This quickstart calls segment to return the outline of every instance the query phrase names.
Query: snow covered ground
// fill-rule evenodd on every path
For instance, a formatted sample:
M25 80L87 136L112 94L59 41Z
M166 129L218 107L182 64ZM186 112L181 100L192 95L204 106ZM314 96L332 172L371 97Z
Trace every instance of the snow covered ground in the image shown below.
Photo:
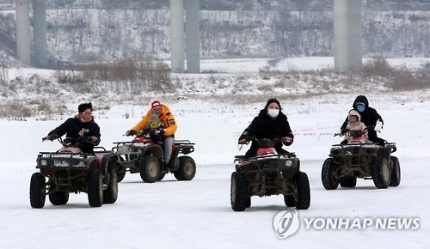
M429 184L428 165L430 148L428 126L430 118L429 92L418 92L400 96L395 93L378 94L369 92L355 92L305 101L281 102L296 135L294 144L286 149L295 152L301 161L301 169L309 176L311 188L311 205L309 209L299 211L300 227L296 234L284 239L278 237L273 227L276 222L275 215L284 210L296 210L285 207L282 196L252 197L252 207L243 212L234 212L230 207L230 176L234 169L233 156L246 153L246 146L239 150L237 140L240 133L265 104L237 108L231 103L197 103L190 99L184 99L174 103L167 103L176 115L178 126L177 139L188 139L196 143L195 150L191 155L197 163L197 175L192 181L182 182L176 181L172 175L168 175L160 182L152 184L143 183L138 174L128 174L119 185L119 196L116 203L96 208L89 207L86 193L72 194L66 206L52 206L47 199L44 209L31 209L29 201L29 186L31 174L36 171L35 160L39 151L53 151L59 148L58 142L41 142L41 137L60 124L62 120L50 121L0 121L3 142L0 151L2 160L0 188L1 245L6 248L124 248L271 248L300 246L304 248L374 248L378 247L403 248L428 248L427 238L430 233L430 213L428 208L430 201L427 191ZM339 142L339 137L332 137L342 123L354 99L359 94L367 94L371 106L375 107L384 119L385 125L380 136L389 141L397 142L398 151L394 154L399 158L402 171L402 180L400 186L381 190L375 188L372 181L358 180L356 188L328 191L323 188L320 175L322 163L327 157L332 144ZM136 123L149 104L141 107L118 106L107 113L108 119L96 119L102 130L102 146L110 149L115 141L128 141L122 134ZM373 225L348 229L321 229L321 223L332 218L366 221L395 220L393 225L382 229ZM221 70L236 70L245 66L247 71L255 70L260 67L249 60ZM408 229L399 229L396 218L413 219L420 226L412 226ZM136 114L127 120L120 115L131 110ZM302 68L310 64L298 59L295 68ZM320 221L310 226L306 223L313 219ZM215 65L202 64L202 68L215 68ZM226 65L222 61L217 68Z

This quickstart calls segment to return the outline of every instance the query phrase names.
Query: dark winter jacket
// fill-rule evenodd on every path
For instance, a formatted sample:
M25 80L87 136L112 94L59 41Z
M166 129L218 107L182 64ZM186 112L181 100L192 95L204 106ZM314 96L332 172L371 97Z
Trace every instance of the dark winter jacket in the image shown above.
M358 111L356 105L356 104L360 102L364 104L366 108L365 108L364 112L360 112L361 117L361 121L367 126L369 134L368 134L370 139L378 137L374 128L378 120L379 120L384 124L383 120L382 118L374 108L370 107L369 108L369 103L367 99L364 95L359 95L355 100L353 104L353 108ZM348 116L345 120L345 121L341 127L341 130L343 131L345 130L348 123Z
M163 125L158 126L160 127L153 129L155 128L150 128L148 125L148 127L144 129L142 133L145 135L149 134L151 140L155 143L162 143L164 140L164 136L161 134L154 134L155 130L163 130L165 129Z
M239 138L239 140L244 138L248 138L254 136L258 139L266 138L269 139L273 139L277 137L290 137L294 140L294 136L290 127L287 117L284 113L280 112L278 116L273 120L267 113L266 109L262 109L257 117L256 116L248 127L247 127ZM278 150L282 147L282 143L277 143L274 147ZM253 140L251 147L258 147L258 144ZM283 142L287 146L292 144L292 142Z
M50 135L56 134L60 137L66 134L66 137L69 137L81 142L79 146L83 152L91 153L94 146L97 146L100 142L101 135L100 132L100 127L95 123L93 118L90 122L81 122L78 115L73 118L69 118L62 124L47 134ZM88 139L84 139L90 136L94 136L99 139L94 143L90 143L93 145L88 145ZM78 134L83 130L83 135Z

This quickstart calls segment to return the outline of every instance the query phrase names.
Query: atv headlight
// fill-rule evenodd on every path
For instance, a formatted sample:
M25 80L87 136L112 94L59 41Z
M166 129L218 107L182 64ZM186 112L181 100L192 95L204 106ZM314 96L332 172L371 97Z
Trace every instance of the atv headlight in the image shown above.
M61 166L65 167L69 166L69 161L67 160L55 159L54 162L54 166L60 167Z
M116 151L120 154L128 154L130 150L130 146L126 145L118 147L118 151Z
M84 161L80 161L77 165L77 167L84 167L85 169L86 166Z
M41 160L40 160L39 164L42 166L47 166L48 164L47 160L43 159Z
M287 160L285 163L285 166L290 167L294 164L293 163L291 160Z

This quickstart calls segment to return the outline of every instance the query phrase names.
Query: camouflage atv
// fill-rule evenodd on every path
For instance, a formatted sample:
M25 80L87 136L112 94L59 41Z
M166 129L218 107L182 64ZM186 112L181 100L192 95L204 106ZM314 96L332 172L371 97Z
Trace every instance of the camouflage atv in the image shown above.
M181 181L186 180L192 180L196 173L196 165L194 159L187 155L194 151L194 144L187 140L176 140L172 148L172 156L171 154L169 169L166 169L161 166L163 161L163 150L162 145L155 143L147 136L137 136L130 142L115 142L116 146L112 150L116 155L119 166L117 173L119 182L123 180L127 171L131 173L139 173L142 180L147 183L153 183L162 180L166 173L172 172L176 179Z
M95 147L94 154L90 153L82 153L75 143L73 139L67 138L63 140L61 138L57 138L59 142L64 146L56 152L40 152L36 161L39 172L33 173L30 183L30 203L32 208L44 208L46 196L48 196L50 201L53 205L62 205L67 204L69 197L69 193L77 193L84 192L88 194L88 202L91 207L99 207L103 204L111 204L116 202L118 195L118 181L116 171L118 166L116 156L102 147Z
M262 197L283 194L285 206L294 207L298 209L308 209L310 205L310 190L308 177L305 172L300 171L300 161L294 153L278 154L273 146L277 142L281 141L281 137L273 140L267 139L253 139L261 145L255 157L247 158L241 155L235 156L235 171L231 176L231 185L230 194L231 208L235 211L243 211L251 206L251 196L257 196Z
M385 189L391 186L399 186L401 178L400 165L398 158L392 155L397 149L395 143L386 143L385 146L381 146L370 142L371 143L353 144L338 144L332 145L329 156L323 163L321 175L322 183L325 189L330 190L334 190L339 186L352 188L356 186L357 178L366 179L372 179L375 186L379 189Z

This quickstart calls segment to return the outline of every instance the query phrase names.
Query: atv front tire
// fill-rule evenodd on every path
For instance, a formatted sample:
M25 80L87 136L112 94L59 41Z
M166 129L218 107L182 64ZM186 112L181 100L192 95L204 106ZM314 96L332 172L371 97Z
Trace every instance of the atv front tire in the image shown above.
M322 167L322 171L321 176L323 185L326 190L333 190L337 188L339 184L339 180L335 180L335 164L332 158L327 158L324 162Z
M238 172L233 172L231 176L231 187L230 192L231 208L235 211L243 211L247 208L248 204L248 200L247 193L246 194L247 185L245 175L237 173Z
M296 173L295 178L294 176L297 186L297 191L296 208L299 209L308 209L310 205L310 200L311 198L309 180L307 174L300 171Z
M32 208L43 208L45 204L46 196L46 186L45 177L40 173L34 173L31 178L30 185L30 203Z
M156 158L152 156L145 156L140 164L140 175L142 180L147 183L153 183L157 181L158 181L161 172L159 163L157 159L158 158Z
M385 189L390 185L391 179L391 172L388 160L385 157L379 156L377 157L376 157L374 162L372 166L372 176L374 184L378 189Z

